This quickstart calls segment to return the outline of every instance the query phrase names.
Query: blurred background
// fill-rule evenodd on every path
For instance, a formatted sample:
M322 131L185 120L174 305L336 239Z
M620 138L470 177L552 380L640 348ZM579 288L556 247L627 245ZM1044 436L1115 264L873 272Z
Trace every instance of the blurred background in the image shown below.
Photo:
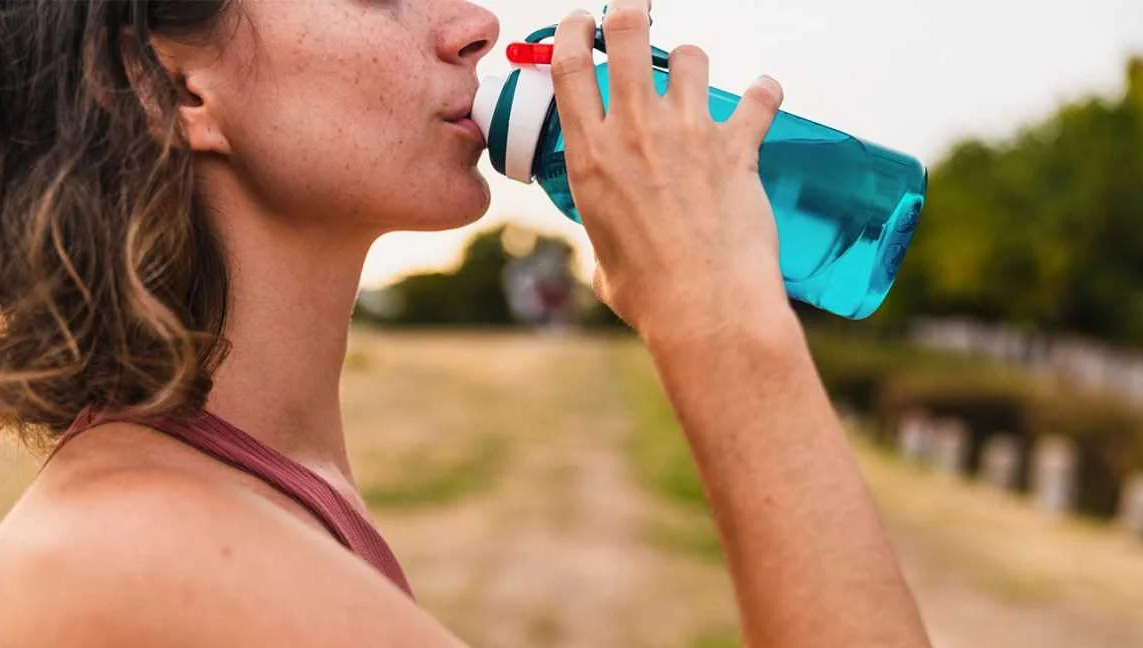
M763 71L784 82L788 110L919 157L930 167L930 199L896 287L882 311L868 321L852 322L801 309L819 369L850 429L865 474L937 647L1143 647L1143 99L1143 36L1143 1L968 0L940 3L911 0L656 0L653 39L663 48L695 42L711 53L714 85L737 92ZM693 465L639 341L589 293L593 256L583 229L563 218L540 190L500 178L484 163L495 197L488 217L464 230L432 234L394 233L377 241L366 269L343 380L344 413L357 475L380 528L405 564L421 603L474 646L626 646L716 648L740 645L730 584ZM485 0L503 20L502 45L557 20L580 1ZM0 515L34 475L35 464L13 447L0 446ZM499 46L481 73L502 73L508 68Z

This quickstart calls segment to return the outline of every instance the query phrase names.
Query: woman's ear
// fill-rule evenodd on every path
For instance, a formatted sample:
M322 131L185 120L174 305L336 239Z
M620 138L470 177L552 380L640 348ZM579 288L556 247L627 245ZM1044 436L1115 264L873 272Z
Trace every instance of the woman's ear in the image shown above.
M178 112L180 123L190 149L194 152L212 153L226 156L231 153L230 142L221 128L221 124L217 117L217 104L213 95L201 77L193 74L180 74L173 77L179 97Z
M225 156L231 153L230 143L221 126L219 106L216 95L210 89L211 68L205 64L216 59L202 54L196 47L180 44L159 36L151 35L152 48L176 92L176 109L180 127L191 152L212 153ZM166 125L161 112L160 105L148 91L146 83L138 83L132 79L151 125L151 130L156 137L166 137Z

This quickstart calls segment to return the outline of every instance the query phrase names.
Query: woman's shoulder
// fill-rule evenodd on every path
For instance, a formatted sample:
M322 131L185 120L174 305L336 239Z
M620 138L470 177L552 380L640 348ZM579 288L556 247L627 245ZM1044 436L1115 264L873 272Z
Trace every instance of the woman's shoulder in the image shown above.
M248 495L215 480L203 479L166 461L166 449L145 430L134 424L114 423L75 439L73 447L64 448L43 470L19 502L0 523L0 619L0 636L24 628L35 638L48 627L59 633L96 619L122 619L111 608L128 604L144 615L164 604L163 588L195 578L210 578L238 548L261 542L276 531L294 535L286 519ZM56 645L84 645L78 637L60 637ZM67 610L79 617L73 623L55 616ZM127 441L135 444L130 453L116 454ZM57 619L45 626L44 610Z
M294 616L321 587L312 583L329 577L383 598L389 584L322 534L263 497L227 481L212 479L167 458L163 440L144 428L130 424L110 424L56 456L0 526L0 645L76 646L95 645L172 645L171 636L147 636L150 632L177 633L183 645L263 645L292 624L280 617L287 611ZM118 443L136 443L128 458L115 457ZM406 598L398 592L388 598Z
M257 524L284 523L289 516L278 515L246 483L227 474L230 469L174 439L137 423L115 422L98 426L69 441L53 455L18 503L0 523L0 552L17 545L29 549L63 547L73 552L104 538L133 545L146 544L146 540L171 536L178 539L189 523L205 531L220 527L238 532L257 530ZM199 543L202 539L188 534L186 540Z

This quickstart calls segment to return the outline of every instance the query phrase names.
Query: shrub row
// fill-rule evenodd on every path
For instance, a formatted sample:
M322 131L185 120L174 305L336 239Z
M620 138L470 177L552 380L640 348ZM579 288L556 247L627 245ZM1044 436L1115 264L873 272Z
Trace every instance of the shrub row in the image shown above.
M1143 412L1133 404L1104 394L1092 393L1051 379L1034 377L1022 371L978 359L932 353L896 343L875 342L812 331L810 339L818 369L835 402L871 421L883 442L893 439L903 416L912 411L923 411L935 416L961 419L972 435L970 470L976 471L983 446L990 436L1001 433L1016 434L1029 449L1041 437L1060 436L1073 441L1079 456L1079 483L1078 504L1082 511L1101 516L1111 516L1117 504L1120 485L1132 472L1143 470Z

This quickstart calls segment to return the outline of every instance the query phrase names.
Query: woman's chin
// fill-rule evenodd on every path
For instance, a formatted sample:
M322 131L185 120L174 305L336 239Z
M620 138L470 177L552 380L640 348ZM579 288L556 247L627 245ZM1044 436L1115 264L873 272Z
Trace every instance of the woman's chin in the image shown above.
M459 182L440 195L440 199L432 205L432 212L425 214L423 221L425 227L419 228L428 231L442 231L462 228L477 222L487 213L491 203L490 190L488 184L482 176L474 172L471 177Z
M460 227L471 224L481 219L489 210L491 203L491 194L488 182L478 170L473 169L456 195L455 212Z

